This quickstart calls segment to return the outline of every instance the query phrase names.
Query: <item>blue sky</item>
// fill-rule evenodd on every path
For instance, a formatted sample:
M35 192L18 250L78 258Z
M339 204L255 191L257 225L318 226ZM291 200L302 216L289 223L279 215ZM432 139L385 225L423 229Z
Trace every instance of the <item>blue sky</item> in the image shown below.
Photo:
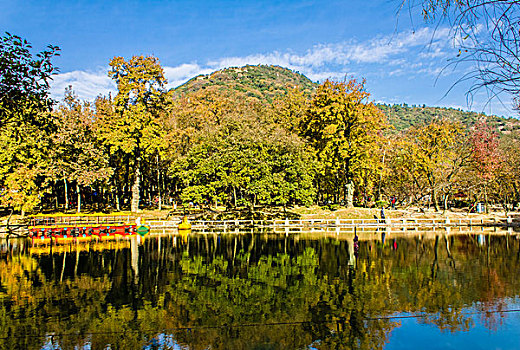
M484 91L475 96L472 104L468 105L465 93L469 84L460 84L446 95L450 87L471 67L447 65L457 52L453 47L448 28L425 24L415 9L396 15L400 0L304 1L159 1L37 0L0 0L0 29L23 37L32 43L35 50L42 50L48 44L58 45L62 49L61 56L54 61L61 71L52 84L53 97L62 98L65 86L72 85L79 97L87 100L116 89L107 75L108 63L113 56L152 55L159 58L172 88L199 74L206 74L221 68L249 64L273 64L287 67L304 74L314 81L322 81L328 78L339 80L349 77L367 80L367 88L376 102L455 107L508 116L515 115L509 108L510 101L506 98L502 104L496 100L490 103Z

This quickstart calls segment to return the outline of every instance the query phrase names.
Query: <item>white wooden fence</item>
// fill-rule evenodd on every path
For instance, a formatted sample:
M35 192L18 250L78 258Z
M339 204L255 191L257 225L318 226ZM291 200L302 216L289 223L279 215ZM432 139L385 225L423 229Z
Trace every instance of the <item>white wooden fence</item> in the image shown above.
M267 228L283 228L287 227L296 228L344 227L433 227L483 226L520 226L520 220L513 220L511 217L498 219L496 218L487 219L465 218L431 218L427 219L409 218L365 219L307 219L291 220L287 219L269 220L210 220L206 221L198 220L190 221L193 229L211 228L218 229L242 228L246 227ZM158 221L160 220L150 220L146 222L152 229L171 228L177 228L181 220Z

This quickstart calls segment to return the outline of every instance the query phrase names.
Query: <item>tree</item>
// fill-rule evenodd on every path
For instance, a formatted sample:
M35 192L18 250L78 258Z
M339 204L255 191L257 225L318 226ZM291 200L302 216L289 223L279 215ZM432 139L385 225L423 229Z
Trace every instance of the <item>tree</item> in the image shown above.
M90 186L97 182L102 182L108 179L112 173L112 169L108 167L107 157L97 143L94 133L94 113L89 103L81 103L74 94L70 86L65 92L64 104L60 105L55 113L57 130L52 136L54 143L52 151L51 170L53 177L57 180L63 180L65 185L65 197L66 209L68 209L68 186L71 181L76 181L77 211L81 212L81 186Z
M51 147L51 141L48 130L42 129L30 123L23 122L21 123L9 123L0 129L0 186L2 190L0 201L2 205L11 206L24 213L32 210L39 205L42 198L47 189L46 176L49 164L49 151ZM48 127L54 123L46 112L44 116L38 116L39 120L44 121Z
M127 62L121 57L114 57L111 61L109 75L117 84L118 92L114 100L114 115L101 120L98 129L101 133L100 137L109 148L111 153L120 152L127 156L126 163L133 167L133 177L131 209L134 212L138 211L139 206L141 179L141 168L144 158L155 154L161 145L162 135L162 128L157 119L164 101L165 95L164 87L166 83L162 68L157 58L153 57L134 56Z
M272 107L255 99L250 99L244 94L208 89L193 94L186 98L181 98L177 101L176 120L179 124L178 130L184 130L178 139L179 156L172 166L172 173L179 175L183 188L180 197L184 202L207 203L216 204L220 202L231 206L252 205L286 205L296 203L308 203L313 196L312 181L312 172L313 160L301 138L275 122Z
M30 122L37 126L43 126L46 121L41 112L49 112L53 102L48 97L49 81L57 69L51 64L51 59L58 54L59 50L57 46L48 45L48 50L40 52L34 58L29 50L31 46L27 41L17 36L6 33L5 37L0 37L0 129L11 123Z
M471 94L482 87L490 89L491 98L503 92L513 95L517 109L520 105L520 5L517 0L420 0L423 10L423 16L426 21L441 23L446 20L452 29L452 35L460 50L455 62L469 62L474 64L474 70L462 77L461 81L469 79L475 81L469 92ZM408 3L412 8L417 0L401 0L401 7Z
M459 174L467 163L470 155L467 147L465 135L462 126L457 123L448 121L443 119L439 120L434 119L428 124L410 129L407 135L407 147L406 151L409 164L409 169L413 171L412 178L420 177L427 182L432 200L436 210L439 210L438 199L440 190L444 193L445 208L446 210L447 200L453 189L453 185Z
M58 55L59 48L51 45L45 50L33 57L30 51L31 45L25 40L17 36L6 33L5 37L0 37L0 184L2 191L0 202L4 205L9 205L21 210L22 214L33 209L39 204L46 189L45 176L48 164L48 158L49 142L48 133L53 131L54 125L49 113L53 102L48 96L49 80L56 71L51 62L52 57Z
M293 132L297 132L302 119L305 114L308 107L309 101L308 97L304 93L304 92L295 87L288 87L286 94L281 96L274 100L273 106L274 108L274 122L280 125L289 131Z
M500 192L500 199L504 205L505 209L509 211L508 204L514 202L520 203L520 139L517 137L511 137L511 135L503 136L499 141L499 146L502 162L500 165L500 170L497 180Z
M377 168L377 163L380 159L376 154L379 149L378 143L381 139L381 132L386 126L385 118L381 111L371 103L367 102L370 93L365 91L363 83L358 83L354 80L344 83L337 83L327 80L317 90L301 123L302 134L307 138L316 152L317 157L322 166L322 170L319 179L321 188L333 195L336 203L342 191L347 207L353 207L354 182L360 183L367 177L367 173L374 174Z
M428 194L428 184L419 174L419 165L415 162L412 151L413 147L413 142L407 136L406 132L402 132L390 138L390 146L386 155L386 160L384 166L385 173L383 179L384 183L383 188L387 194L395 196L397 201L409 204L416 202Z
M499 142L498 135L485 120L480 120L473 128L469 137L471 148L473 165L474 165L479 176L486 181L491 180L496 176L502 160L499 151Z

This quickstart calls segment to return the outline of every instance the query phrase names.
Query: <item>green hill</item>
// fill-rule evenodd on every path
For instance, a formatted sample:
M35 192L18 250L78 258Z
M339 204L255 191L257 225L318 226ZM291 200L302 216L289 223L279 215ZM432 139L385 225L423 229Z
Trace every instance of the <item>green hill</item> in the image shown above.
M396 131L405 130L414 125L420 125L435 118L444 118L453 121L457 121L469 127L475 124L481 117L486 116L489 124L495 127L504 134L510 133L516 130L520 130L520 121L515 118L505 118L492 115L487 117L485 114L474 112L469 112L458 109L442 107L413 106L409 106L405 104L399 105L393 105L379 104L378 106L386 115L390 124L393 125Z
M185 94L191 92L216 86L223 90L235 90L246 94L246 95L271 102L275 96L285 94L289 87L298 87L308 95L310 96L315 89L317 85L303 75L299 73L283 67L262 65L252 66L248 65L243 67L235 67L223 69L212 73L208 75L200 75L193 78L184 84L175 89L175 94Z
M176 95L182 95L208 88L239 92L266 102L271 103L275 97L286 93L288 87L297 87L310 97L318 85L300 73L278 66L256 65L246 65L248 66L226 68L207 75L198 75L174 90ZM398 131L405 130L412 126L422 124L434 118L444 118L454 121L458 121L470 128L484 114L464 111L458 109L441 107L411 106L404 104L389 105L385 104L378 104L379 108L386 114L389 122ZM505 134L520 130L520 121L515 118L505 118L494 116L486 116L489 123Z

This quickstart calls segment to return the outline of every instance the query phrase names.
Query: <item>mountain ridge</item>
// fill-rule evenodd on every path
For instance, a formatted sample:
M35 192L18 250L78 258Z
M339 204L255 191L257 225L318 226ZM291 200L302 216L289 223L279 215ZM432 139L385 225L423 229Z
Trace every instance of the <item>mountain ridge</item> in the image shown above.
M271 104L277 96L286 94L289 87L297 87L309 98L319 85L300 73L284 67L271 65L247 65L242 67L230 67L215 71L209 74L196 76L176 88L172 89L175 96L187 95L197 91L211 88L238 92ZM490 124L502 133L506 134L520 129L520 120L513 117L504 117L446 107L426 106L410 106L405 103L397 104L375 103L385 114L396 131L406 130L410 127L423 124L434 118L445 118L449 120L460 122L469 128L482 118L486 118Z

